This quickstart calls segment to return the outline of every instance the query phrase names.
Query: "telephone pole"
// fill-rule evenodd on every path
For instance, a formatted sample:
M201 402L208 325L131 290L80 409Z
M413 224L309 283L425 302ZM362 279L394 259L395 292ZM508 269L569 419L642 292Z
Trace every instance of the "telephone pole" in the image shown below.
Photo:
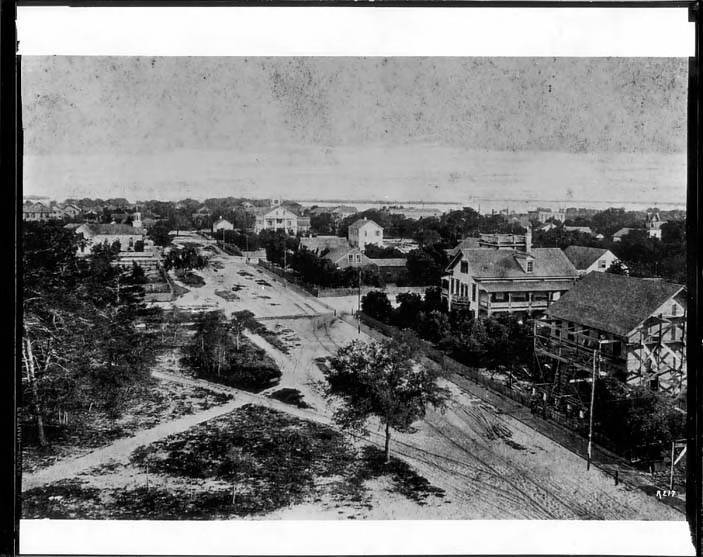
M358 330L358 334L360 334L360 318L361 290L361 268L359 265L358 270L358 299L357 318Z

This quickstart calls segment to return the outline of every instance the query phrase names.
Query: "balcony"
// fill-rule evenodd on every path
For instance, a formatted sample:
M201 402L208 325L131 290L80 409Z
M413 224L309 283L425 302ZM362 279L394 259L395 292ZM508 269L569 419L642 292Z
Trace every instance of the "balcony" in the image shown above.
M471 302L470 303L470 298L466 296L452 296L452 306L463 307L469 307Z
M510 299L502 301L491 301L485 298L482 298L479 303L479 307L486 310L495 311L539 311L547 309L549 305L549 300L543 298L539 299L515 300Z

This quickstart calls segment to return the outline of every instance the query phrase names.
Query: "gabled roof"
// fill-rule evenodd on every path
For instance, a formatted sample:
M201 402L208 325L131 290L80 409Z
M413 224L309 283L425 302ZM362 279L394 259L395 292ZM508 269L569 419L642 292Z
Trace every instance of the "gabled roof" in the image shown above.
M590 227L584 226L564 226L564 230L572 232L579 232L590 235L593 235L593 231Z
M358 212L357 208L352 206L347 206L341 205L332 209L332 212L335 213L343 212L354 213Z
M31 202L23 205L23 212L48 213L52 212L52 210L42 203L38 202L32 203Z
M526 253L513 250L503 250L487 248L462 249L449 264L448 270L452 269L458 262L463 260L468 262L471 275L475 280L488 279L562 278L575 278L578 274L575 268L560 248L534 248L529 252L533 259L533 272L527 273L518 262L518 257L524 257Z
M594 272L588 274L574 285L570 290L548 308L546 315L550 318L568 321L621 336L627 335L664 303L683 290L684 286L659 280L637 278L609 273Z
M450 257L455 255L464 249L479 248L479 238L470 237L464 239L452 249L448 251Z
M586 269L601 257L609 251L609 250L602 248L571 245L564 249L565 254L575 267L576 269L581 270Z
M357 231L363 226L368 224L372 224L377 227L381 229L384 229L374 221L369 219L359 219L353 223L349 226L349 230L353 230Z
M323 256L324 259L327 259L335 263L352 252L357 253L361 253L358 247L346 247L342 247L332 250ZM361 254L363 259L368 259L365 255Z
M327 249L334 250L343 247L349 247L347 238L335 236L316 236L318 237L300 238L300 246L304 247L310 251L317 252Z
M407 262L407 258L369 258L370 262L380 267L406 267Z
M89 223L80 226L87 232L87 237L92 237L98 235L143 235L144 231L143 229L124 224L105 224Z
M622 228L613 234L613 237L621 237L627 235L632 231L638 229L626 227Z

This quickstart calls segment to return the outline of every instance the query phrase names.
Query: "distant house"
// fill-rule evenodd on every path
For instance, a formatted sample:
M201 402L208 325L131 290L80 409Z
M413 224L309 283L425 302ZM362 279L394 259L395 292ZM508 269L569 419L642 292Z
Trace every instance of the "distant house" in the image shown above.
M28 202L23 205L23 220L36 222L39 221L47 221L53 218L53 212L48 206L40 202Z
M314 236L312 237L304 237L300 239L300 247L312 252L318 254L326 250L332 251L344 247L350 247L347 239L342 237L334 236Z
M338 268L342 269L348 267L359 267L371 264L371 260L365 255L361 251L358 247L340 247L324 255L323 258L328 260L335 264Z
M547 232L552 230L556 228L558 228L558 226L552 222L549 222L539 227L538 230L542 232Z
M419 245L417 241L405 238L384 238L384 247L389 248L393 248L399 251L404 254L419 248Z
M65 204L59 206L64 215L69 218L75 218L79 216L82 212L80 208L73 204Z
M289 209L281 205L277 205L272 207L257 208L254 212L255 217L254 230L257 234L264 230L280 230L292 235L297 235L299 231L298 224L299 216ZM307 219L307 230L309 230L309 219Z
M218 232L222 230L233 230L234 228L233 224L221 217L216 221L212 224L212 230L214 233Z
M135 244L139 241L145 242L145 247L151 243L145 240L146 231L142 228L138 228L130 225L122 224L106 224L84 223L75 229L75 233L83 236L85 243L79 248L78 255L84 255L89 254L93 246L107 242L110 246L115 242L119 242L121 251L134 251Z
M442 297L447 303L449 309L456 308L468 309L475 316L489 316L496 313L518 313L533 315L544 311L553 302L570 289L578 276L576 269L560 248L531 248L531 234L527 234L523 237L521 249L502 249L498 247L485 247L462 249L451 260L442 279ZM515 238L513 244L520 245Z
M656 238L660 240L662 235L661 226L667 222L663 221L660 216L659 213L655 212L647 215L647 219L646 226L648 233L649 237Z
M358 212L357 208L350 206L340 205L333 208L331 212L332 216L334 217L336 221L339 221L355 214Z
M589 247L583 246L572 245L565 248L564 253L578 271L580 275L584 275L592 271L601 272L605 272L611 265L619 260L611 251L604 248Z
M298 216L297 219L297 232L300 234L305 234L309 233L310 229L310 218L306 217Z
M550 208L539 208L532 211L528 211L528 214L530 221L544 223L551 219L553 219L562 222L565 220L565 213L563 212L552 211Z
M590 227L584 226L564 226L564 230L567 232L574 232L581 233L587 235L594 236L594 232L593 231Z
M363 251L367 244L374 244L380 247L383 247L383 228L375 222L366 218L363 218L356 221L348 227L348 239L351 246L357 247Z
M613 242L617 242L621 241L623 237L627 235L634 230L638 229L625 227L620 229L613 234L612 240Z
M378 266L379 273L386 283L396 283L405 279L408 275L407 262L407 258L390 258L382 259L370 258L369 263Z
M635 278L616 274L591 272L574 285L566 294L548 308L544 321L539 327L536 339L536 353L541 357L553 360L555 367L559 361L559 369L566 381L575 376L590 377L595 362L602 374L612 376L630 384L643 386L677 395L686 386L686 311L687 305L684 286L655 279Z
M210 209L206 206L202 206L195 212L191 214L191 218L193 222L196 226L201 226L209 221L211 217L211 213Z

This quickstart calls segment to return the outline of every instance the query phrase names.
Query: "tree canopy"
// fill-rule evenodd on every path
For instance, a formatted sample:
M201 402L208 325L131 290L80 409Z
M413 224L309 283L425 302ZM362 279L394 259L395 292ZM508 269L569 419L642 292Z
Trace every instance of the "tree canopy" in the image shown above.
M385 447L386 462L390 462L390 449L391 429L401 432L408 432L412 423L424 417L428 407L443 408L449 396L449 391L438 385L438 371L418 363L417 339L408 334L379 342L373 341L366 343L356 340L341 348L325 372L329 385L328 396L340 396L343 403L334 413L334 420L344 428L365 431L367 420L375 415L385 427L386 438Z

